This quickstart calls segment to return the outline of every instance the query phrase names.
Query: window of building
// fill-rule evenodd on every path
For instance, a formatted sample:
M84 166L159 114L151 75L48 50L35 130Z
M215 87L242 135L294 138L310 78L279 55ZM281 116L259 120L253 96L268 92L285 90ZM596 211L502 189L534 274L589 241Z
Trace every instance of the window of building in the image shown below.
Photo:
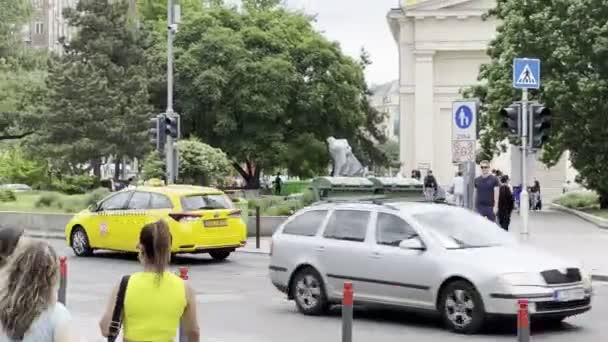
M36 22L34 25L34 30L36 34L42 34L44 31L44 24L41 22Z

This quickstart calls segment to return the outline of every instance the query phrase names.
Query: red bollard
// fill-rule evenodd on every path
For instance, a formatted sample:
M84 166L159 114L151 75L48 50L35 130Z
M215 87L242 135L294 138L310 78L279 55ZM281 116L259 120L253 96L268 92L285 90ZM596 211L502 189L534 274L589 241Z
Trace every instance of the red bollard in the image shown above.
M184 267L180 267L182 268L179 268L179 274L180 278L184 280L188 280L188 268Z
M189 279L188 272L188 268L184 267L180 267L179 270L179 277L185 281ZM184 333L183 327L182 323L180 323L179 332L179 342L187 342L187 337Z
M517 322L518 334L518 342L530 342L530 329L529 308L529 304L527 300L518 300L518 315Z
M66 305L67 283L67 259L65 256L61 256L59 260L60 262L59 266L60 274L60 279L58 293L58 301L63 304Z
M351 282L345 282L343 291L342 312L342 342L352 342L353 311L354 295L353 286Z

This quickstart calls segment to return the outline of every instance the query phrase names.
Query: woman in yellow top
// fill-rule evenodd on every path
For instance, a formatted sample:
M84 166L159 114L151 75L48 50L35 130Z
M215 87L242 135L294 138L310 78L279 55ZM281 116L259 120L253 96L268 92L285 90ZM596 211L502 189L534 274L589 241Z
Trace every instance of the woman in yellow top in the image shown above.
M188 337L188 342L199 342L199 328L197 320L195 294L191 287L179 277L167 271L170 259L171 243L171 236L167 225L163 220L144 226L140 234L139 251L139 259L144 267L143 272L134 273L129 278L124 296L123 323L123 334L126 342L166 342L173 341L181 319L183 323L184 334ZM103 336L108 337L110 333L110 326L118 292L119 285L113 291L104 314L99 325Z

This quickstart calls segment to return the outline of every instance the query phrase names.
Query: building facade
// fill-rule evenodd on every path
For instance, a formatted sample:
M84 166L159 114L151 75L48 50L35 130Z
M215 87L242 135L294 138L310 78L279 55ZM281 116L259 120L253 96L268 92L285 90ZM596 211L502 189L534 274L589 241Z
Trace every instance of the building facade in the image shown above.
M66 37L69 41L74 33L74 29L70 28L62 13L63 9L67 7L74 7L78 0L32 0L33 10L33 15L23 29L23 38L26 43L34 48L43 49L59 53L62 53L62 47L58 40L62 37Z
M497 22L491 18L483 21L482 16L495 6L495 0L404 0L400 7L389 11L387 16L388 22L399 51L399 92L400 114L400 157L403 167L402 173L408 175L412 169L426 170L432 169L441 184L449 184L457 168L452 161L451 133L452 127L452 102L461 99L460 89L476 84L480 65L490 61L486 53L487 45L496 35ZM530 156L534 172L529 172L528 183L536 177L544 184L545 194L551 197L559 193L566 176L566 158L549 170ZM493 161L495 167L512 175L513 184L520 184L519 173L518 148L511 148Z
M400 122L399 99L399 81L395 80L384 84L373 86L370 89L372 94L369 99L371 106L385 115L385 119L380 127L387 137L394 142L399 142Z

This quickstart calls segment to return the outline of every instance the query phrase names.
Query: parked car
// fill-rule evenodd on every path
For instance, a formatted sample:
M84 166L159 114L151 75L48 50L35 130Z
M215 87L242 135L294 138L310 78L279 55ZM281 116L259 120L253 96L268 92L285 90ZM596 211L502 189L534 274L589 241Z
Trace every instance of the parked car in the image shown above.
M226 258L236 249L245 245L247 238L246 225L241 216L241 212L224 193L216 189L184 185L160 186L144 186L113 193L95 205L75 215L67 225L65 229L66 240L77 256L87 256L93 254L94 250L101 249L136 252L140 232L144 225L162 219L168 223L172 237L172 253L208 253L215 259L222 260Z
M2 184L1 186L0 184L0 189L4 190L8 190L16 192L26 192L34 190L29 186L25 184Z
M456 332L476 333L490 317L516 316L518 299L527 299L530 303L531 318L561 321L567 317L585 312L591 309L592 289L590 275L575 261L554 256L520 242L495 224L466 209L442 204L426 203L406 203L376 204L354 202L350 203L322 203L302 209L280 226L273 236L269 272L272 283L294 301L300 312L311 315L322 314L331 304L340 304L344 281L352 281L355 293L355 304L380 304L438 313L446 326Z

